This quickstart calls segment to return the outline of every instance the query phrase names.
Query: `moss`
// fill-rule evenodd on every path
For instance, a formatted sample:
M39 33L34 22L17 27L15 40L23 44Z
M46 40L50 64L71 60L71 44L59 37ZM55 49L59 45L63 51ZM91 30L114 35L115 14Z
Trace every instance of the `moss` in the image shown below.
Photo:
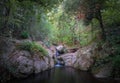
M48 52L40 45L34 42L31 42L28 41L24 42L20 44L17 45L17 48L21 50L26 50L33 54L38 54L42 56L47 56L48 54Z

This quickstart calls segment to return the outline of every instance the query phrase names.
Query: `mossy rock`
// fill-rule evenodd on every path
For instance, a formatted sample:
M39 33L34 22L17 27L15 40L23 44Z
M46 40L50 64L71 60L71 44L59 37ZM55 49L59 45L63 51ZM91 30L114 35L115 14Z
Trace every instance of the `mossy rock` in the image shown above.
M47 56L48 54L48 52L40 45L35 42L25 41L16 45L17 49L22 50L26 50L33 54L39 54L41 56Z

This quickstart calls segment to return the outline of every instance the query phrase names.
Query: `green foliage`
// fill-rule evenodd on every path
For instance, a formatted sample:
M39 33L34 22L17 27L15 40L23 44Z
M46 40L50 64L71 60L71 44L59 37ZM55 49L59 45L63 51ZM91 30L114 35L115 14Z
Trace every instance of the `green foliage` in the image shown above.
M9 33L14 37L18 38L22 36L24 39L24 37L26 38L27 37L27 33L25 33L28 32L30 38L34 40L42 40L42 41L47 37L49 37L48 33L49 34L51 34L51 25L48 21L48 19L46 15L52 8L53 7L57 6L58 3L62 3L59 1L63 1L61 0L43 0L45 1L41 0L37 1L38 0L10 0L10 2L8 1L2 1L2 6L0 4L1 13L0 11L1 15L0 13L0 19L4 19L3 20L5 19L5 21L2 21L0 20L0 26L2 26L2 28L0 27L1 30L0 31L3 32L3 31L6 32L5 34ZM5 16L1 14L3 13L4 15L4 12L7 13L8 16ZM9 9L10 11L4 11L5 7L6 9L7 10ZM3 30L4 27L7 27L7 29ZM3 6L3 8L1 7ZM25 32L23 31L27 31ZM8 9L7 8L8 6Z
M52 41L53 42L64 42L70 45L72 45L77 42L78 43L82 45L86 45L89 41L90 42L91 37L90 33L91 35L90 31L85 33L81 33L85 27L83 24L75 19L76 16L72 14L68 14L64 12L64 4L61 4L61 1L63 0L41 0L43 1L29 0L24 1L16 0L11 0L10 5L10 13L8 21L8 27L9 25L13 36L13 37L17 35L18 36L25 38L27 38L28 34L29 34L29 37L34 40L39 40L44 41L47 37L47 39ZM75 0L75 3L79 4L80 3L77 3L81 1ZM69 3L71 2L66 0L64 3ZM74 2L74 1L70 3L73 4ZM57 6L52 6L55 5ZM69 4L68 6L70 7ZM23 31L27 31L25 32ZM48 3L49 2L51 3Z
M34 54L39 54L41 56L47 56L48 54L48 53L42 46L37 44L38 43L32 42L24 42L18 45L17 46L18 49L22 50L26 50Z
M99 58L94 61L96 61L94 65L95 69L97 67L105 66L104 65L108 63L112 60L112 57L109 56L105 57Z
M29 37L29 33L27 31L23 31L22 33L21 31L21 38L26 39Z
M57 4L61 3L63 0L26 0L29 1L34 2L39 4L40 6L45 7L48 9L52 9L53 7L57 7ZM23 2L25 0L19 0L17 1Z
M115 78L119 78L120 76L120 55L117 55L117 56L113 58L113 69L111 75L111 76Z
M58 23L55 25L53 26L56 27L57 32L55 37L54 35L54 39L58 41L59 42L63 42L67 44L72 44L73 43L72 38L73 38L75 33L74 34L73 26L75 25L75 21L72 15L70 18L69 15L65 14L58 16L58 20L57 18ZM60 12L61 14L61 11ZM72 32L72 30L73 30L73 31Z
M32 43L30 42L23 42L22 44L18 45L18 47L20 50L24 50L31 51Z
M36 3L38 1L32 2L28 0L29 1L25 1L19 2L20 6L19 5L18 9L21 9L22 13L20 13L19 12L21 11L19 10L17 12L19 13L16 17L20 17L21 18L16 18L22 22L18 24L20 24L20 28L16 29L22 32L24 31L24 30L28 32L31 39L34 40L39 40L44 41L45 39L50 37L51 35L50 36L51 32L51 29L52 27L48 20L47 13L50 9L48 7L46 12L46 6L42 5L44 4L40 5Z
M51 33L51 27L52 29L51 24L46 20L48 19L46 15L44 14L46 13L41 13L41 11L39 11L38 15L36 17L36 22L34 26L32 27L35 27L30 29L30 33L33 34L34 37L38 40L44 41L47 37L48 39Z
M64 5L64 10L67 12L74 12L74 13L79 10L80 4L82 1L78 0L65 0L64 3L63 7Z
M113 69L111 73L111 76L115 78L120 78L120 44L117 42L120 42L120 38L118 34L118 36L113 35L115 36L112 36L112 39L111 44L113 45L114 51L115 51L113 57L114 55L113 59L112 63L113 62L112 66L113 64Z
M94 58L95 62L91 68L91 71L96 74L96 73L100 72L101 68L105 67L105 66L111 62L112 62L112 58L114 57L108 56L104 57L98 58ZM112 64L111 65L112 67Z
M120 70L120 55L116 55L118 56L114 57L113 62L114 67L115 65L115 68L119 68Z
M80 20L75 19L75 16L72 14L62 13L62 12L61 8L57 8L59 9L57 13L57 15L56 13L53 17L52 15L52 18L49 18L51 23L52 23L52 22L56 24L53 24L52 31L53 33L51 34L55 35L51 37L51 41L53 42L60 43L58 42L63 42L68 45L75 45L75 44L83 46L90 44L93 41L91 40L95 40L97 35L95 34L98 34L99 30L97 29L95 29L93 30L91 25L87 26L84 25L82 20L78 21Z
M120 11L119 13L120 9L119 10L120 6L120 1L118 0L113 1L115 0L107 0L105 4L105 8L106 7L103 11L103 19L106 25L106 26L111 27L112 26L119 25L120 19Z

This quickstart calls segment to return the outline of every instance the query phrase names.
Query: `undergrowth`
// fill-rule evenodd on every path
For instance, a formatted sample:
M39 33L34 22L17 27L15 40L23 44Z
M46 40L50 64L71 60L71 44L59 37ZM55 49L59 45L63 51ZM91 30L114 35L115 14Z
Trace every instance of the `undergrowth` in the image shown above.
M40 54L42 56L47 56L48 54L48 53L42 46L37 44L38 43L33 42L29 42L27 41L22 43L18 45L17 44L17 48L21 50L26 50L33 54Z

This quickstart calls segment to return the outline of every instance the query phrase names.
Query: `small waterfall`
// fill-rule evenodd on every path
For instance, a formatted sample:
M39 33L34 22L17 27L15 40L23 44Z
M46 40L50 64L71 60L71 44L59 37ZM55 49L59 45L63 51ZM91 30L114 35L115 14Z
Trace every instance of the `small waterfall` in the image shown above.
M62 56L60 55L64 53L62 51L58 51L56 48L56 55L55 53L56 58L55 56L55 63L56 61L55 67L63 67L64 65L64 60L58 56Z
M59 58L57 58L56 61L55 67L63 67L64 66L64 62L63 59Z

